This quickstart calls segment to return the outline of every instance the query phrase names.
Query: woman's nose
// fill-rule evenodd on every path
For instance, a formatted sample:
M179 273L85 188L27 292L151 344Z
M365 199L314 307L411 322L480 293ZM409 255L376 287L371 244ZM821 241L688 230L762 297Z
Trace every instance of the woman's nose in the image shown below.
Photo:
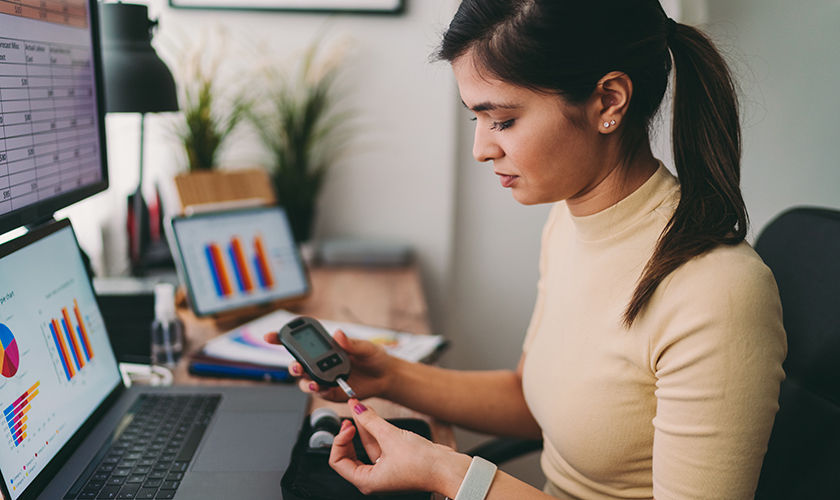
M485 130L477 123L474 136L473 155L478 162L484 162L498 159L503 155L503 151L501 148L490 136L491 131Z

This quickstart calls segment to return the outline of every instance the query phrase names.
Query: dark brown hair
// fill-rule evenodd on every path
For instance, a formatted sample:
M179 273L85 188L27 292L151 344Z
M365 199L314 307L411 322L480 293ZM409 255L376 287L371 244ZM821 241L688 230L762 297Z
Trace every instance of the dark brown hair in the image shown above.
M483 70L507 83L559 95L572 104L584 103L592 94L599 80L610 71L624 71L634 83L634 91L622 126L621 145L628 162L648 143L650 125L664 97L673 60L675 76L673 111L673 151L681 192L679 204L659 239L624 314L624 323L630 327L665 277L682 264L722 244L733 245L745 240L748 217L740 190L741 139L736 91L727 65L709 38L693 27L673 22L667 16L657 0L463 0L444 36L437 58L452 62L469 50Z

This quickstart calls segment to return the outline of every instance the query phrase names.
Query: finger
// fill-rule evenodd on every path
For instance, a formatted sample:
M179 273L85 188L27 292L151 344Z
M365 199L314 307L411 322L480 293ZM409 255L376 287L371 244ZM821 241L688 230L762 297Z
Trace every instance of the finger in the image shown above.
M368 456L372 462L376 462L382 455L381 447L375 437L363 426L357 427L357 432L364 448Z
M361 432L362 428L366 432L370 434L371 438L379 442L391 435L397 428L382 418L373 410L367 407L356 399L351 399L347 401L353 413L353 418Z
M302 392L309 393L318 392L320 389L317 384L307 377L303 376L298 381L298 386Z
M333 337L340 346L351 355L362 356L373 354L376 350L375 344L365 341L348 337L344 331L339 329L334 333Z
M269 332L271 333L266 333L263 338L267 343L273 344L282 345L279 339L279 334L276 332Z
M340 432L335 436L330 453L329 462L330 466L341 476L352 483L358 481L358 477L367 466L357 459L353 442L353 438L356 428L348 421L343 421Z
M288 369L289 373L293 376L298 377L302 376L304 372L301 364L297 362L292 362L291 364L290 362Z
M357 431L363 446L369 457L374 463L381 455L381 448L377 440L365 426L358 426ZM365 406L356 399L352 399L347 401L354 414L359 413Z
M334 340L343 348L349 352L352 350L354 345L352 341L346 334L343 330L337 329L333 335Z
M331 450L330 462L332 462L334 456L347 459L356 460L357 456L352 441L357 428L348 420L343 420L339 431L334 438Z

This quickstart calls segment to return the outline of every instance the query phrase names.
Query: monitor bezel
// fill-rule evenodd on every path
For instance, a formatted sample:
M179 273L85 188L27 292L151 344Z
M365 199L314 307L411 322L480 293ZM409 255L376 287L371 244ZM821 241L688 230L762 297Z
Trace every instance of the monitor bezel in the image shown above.
M95 99L97 110L96 117L98 124L100 167L102 177L100 181L38 202L32 205L14 210L5 214L0 215L0 235L21 226L35 225L51 218L56 211L103 191L109 187L105 125L105 110L104 87L98 5L97 0L88 0L92 49L92 59L95 87Z
M118 373L117 383L70 438L45 466L20 495L17 500L25 500L34 499L46 486L50 482L96 425L104 414L122 394L125 389L122 376ZM69 219L49 223L32 230L21 236L6 243L0 244L0 260L5 257L63 229L69 226L81 258L81 250L78 246L78 241ZM0 492L6 500L12 498L6 485L6 480L2 470L0 470ZM108 343L112 356L116 357L109 339ZM92 289L93 285L88 275L88 282Z

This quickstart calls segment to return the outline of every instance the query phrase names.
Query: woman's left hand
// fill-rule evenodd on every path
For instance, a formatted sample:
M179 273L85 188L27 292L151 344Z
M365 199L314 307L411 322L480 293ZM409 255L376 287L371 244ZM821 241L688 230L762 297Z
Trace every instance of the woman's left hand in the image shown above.
M329 462L332 468L366 495L370 493L404 491L433 491L454 496L470 464L470 458L445 446L433 443L412 432L401 429L389 423L354 398L347 401L354 416L355 427L348 421L344 421L340 431L333 441ZM357 429L367 454L374 464L369 466L358 460L352 442Z

